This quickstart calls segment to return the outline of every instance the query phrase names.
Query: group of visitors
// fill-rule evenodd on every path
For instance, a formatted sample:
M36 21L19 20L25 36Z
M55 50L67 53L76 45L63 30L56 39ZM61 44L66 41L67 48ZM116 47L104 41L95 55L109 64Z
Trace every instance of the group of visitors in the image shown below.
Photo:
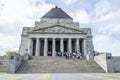
M62 52L60 51L61 52L56 52L56 56L62 57L60 56L62 56Z
M73 58L82 59L83 58L81 53L77 53L73 52L73 53L66 52L65 56L67 60L69 58Z
M73 52L74 53L66 52L62 53L61 51L59 52L55 51L54 55L55 54L57 56L62 57L60 56L65 56L66 59L70 59L71 58L76 59L74 58L78 59L82 59L83 57L81 53ZM50 52L52 51L48 52L48 56L52 56L52 52Z
M56 57L57 56L61 57L62 55L65 56L66 59L73 58L82 59L83 58L81 53L72 52L74 53L66 52L62 53L60 50L60 52L56 52L55 50Z

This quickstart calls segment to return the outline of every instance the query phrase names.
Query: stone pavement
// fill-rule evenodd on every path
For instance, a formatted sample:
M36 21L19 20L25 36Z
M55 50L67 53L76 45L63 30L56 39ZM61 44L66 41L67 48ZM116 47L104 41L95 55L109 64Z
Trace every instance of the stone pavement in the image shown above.
M68 73L63 73L49 74L40 74L42 73L36 74L12 74L0 73L0 80L120 80L120 73L76 73L72 74Z

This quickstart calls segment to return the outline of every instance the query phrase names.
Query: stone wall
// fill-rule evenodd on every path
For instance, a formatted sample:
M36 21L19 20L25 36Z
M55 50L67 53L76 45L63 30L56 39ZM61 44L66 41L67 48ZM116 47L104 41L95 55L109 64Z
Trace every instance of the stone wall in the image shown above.
M112 57L113 61L114 69L115 72L120 72L120 57Z
M3 56L0 56L0 72L7 72L7 64L8 58Z
M87 40L87 53L88 53L90 49L91 53L94 53L94 49L92 37L88 37Z
M7 72L10 73L15 73L19 68L23 62L23 56L20 55L16 53L15 54L9 57L8 56L7 67Z
M19 51L20 55L24 55L25 52L26 54L26 49L29 49L28 45L29 47L29 38L27 37L22 37L21 44L20 43Z
M106 54L101 54L97 56L94 57L94 60L107 72L114 72L113 60L112 59L111 53L104 53Z

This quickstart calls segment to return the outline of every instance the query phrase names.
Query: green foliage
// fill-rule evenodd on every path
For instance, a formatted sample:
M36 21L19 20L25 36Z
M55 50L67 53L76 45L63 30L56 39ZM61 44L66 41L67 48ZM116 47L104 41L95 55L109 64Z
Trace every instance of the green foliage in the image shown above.
M10 50L8 51L6 51L5 55L2 56L7 56L5 57L10 56L11 56L11 54L16 52L17 51Z

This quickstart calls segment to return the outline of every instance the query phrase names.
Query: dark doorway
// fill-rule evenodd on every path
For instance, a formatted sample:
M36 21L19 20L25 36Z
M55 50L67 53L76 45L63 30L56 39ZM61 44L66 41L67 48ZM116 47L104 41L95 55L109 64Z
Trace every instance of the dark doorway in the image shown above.
M84 52L83 48L84 50L83 39L81 39L80 43L81 49L80 49L83 56L84 56Z
M36 41L37 40L33 39L33 49L32 56L35 56L36 45Z
M48 56L52 56L52 40L48 40Z
M72 41L72 52L76 52L75 47L76 49L75 45L76 47L75 43L76 45L75 40L74 38Z
M44 56L44 40L41 40L40 43L40 56Z
M56 52L60 52L60 40L56 40Z
M68 40L64 40L64 52L67 52L68 50L68 45L67 47L68 43Z

